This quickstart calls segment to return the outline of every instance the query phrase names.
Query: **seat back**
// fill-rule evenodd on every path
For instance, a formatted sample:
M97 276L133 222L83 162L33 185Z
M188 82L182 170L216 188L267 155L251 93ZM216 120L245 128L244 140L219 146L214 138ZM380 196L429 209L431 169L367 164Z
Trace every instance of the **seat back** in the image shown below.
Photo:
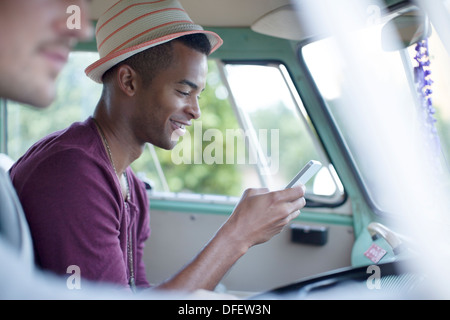
M34 262L33 249L31 235L22 207L8 175L1 167L0 169L0 240L7 242L14 250L23 261L23 263L31 269L34 269Z

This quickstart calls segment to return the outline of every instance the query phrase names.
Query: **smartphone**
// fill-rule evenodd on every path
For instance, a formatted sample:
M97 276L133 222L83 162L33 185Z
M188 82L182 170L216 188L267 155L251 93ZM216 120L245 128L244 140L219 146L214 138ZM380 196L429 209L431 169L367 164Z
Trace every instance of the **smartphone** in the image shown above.
M322 166L322 165L319 161L315 160L310 160L299 172L286 187L286 189L290 188L296 185L297 184L301 184L305 185L319 170Z

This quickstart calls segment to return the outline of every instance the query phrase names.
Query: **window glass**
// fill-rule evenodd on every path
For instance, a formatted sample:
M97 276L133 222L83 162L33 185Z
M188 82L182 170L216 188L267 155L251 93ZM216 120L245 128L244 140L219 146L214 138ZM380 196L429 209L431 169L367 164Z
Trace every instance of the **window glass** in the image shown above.
M154 185L156 191L209 194L232 196L240 196L246 187L250 185L246 177L256 170L254 166L243 165L241 166L231 161L227 162L227 157L231 157L234 153L234 148L224 142L225 134L227 130L233 131L239 128L238 123L228 100L228 92L223 84L215 61L210 60L206 89L201 93L199 102L201 111L200 119L193 121L191 126L187 128L187 133L181 137L173 150L165 150L148 146L142 156L133 163L133 168L141 177L145 175Z
M239 197L246 188L253 187L283 188L297 173L308 160L315 159L323 162L324 168L308 184L307 192L336 201L335 195L342 196L343 191L332 167L324 155L317 137L298 96L294 90L286 69L281 65L226 65L223 70L223 64L210 60L207 85L200 97L201 118L193 122L173 150L164 150L147 144L141 157L131 165L135 173L150 186L155 195L161 192L220 195ZM7 101L7 113L8 133L7 148L9 156L16 160L36 141L48 134L67 127L75 121L83 121L92 114L101 94L102 86L89 79L84 73L84 69L98 58L97 53L83 52L72 52L68 64L59 77L57 99L47 110L35 110L26 106L11 106L14 102Z
M59 76L57 84L57 95L56 99L49 108L43 110L39 110L10 101L7 102L7 150L8 154L12 159L16 160L35 142L46 135L58 130L66 128L72 123L76 121L82 121L92 114L95 107L101 94L102 86L92 81L85 75L84 70L88 65L98 59L98 54L90 52L72 52L69 57L69 61Z
M205 161L211 142L198 140L194 144L193 135L202 137L203 133L212 130L238 129L238 124L227 99L229 95L222 83L214 61L209 61L210 70L207 80L207 87L201 95L200 102L202 113L201 120L194 121L195 125L188 129L189 133L180 142L175 150L169 151L147 146L139 159L132 164L133 170L155 190L162 191L217 194L224 195L240 195L246 186L242 172L243 168L232 164L218 164ZM58 79L57 89L57 98L51 106L44 110L37 110L11 101L7 101L7 153L14 161L21 157L31 145L41 138L55 131L68 127L72 122L84 120L93 113L101 93L102 85L95 83L84 74L84 69L90 64L98 59L98 54L90 52L72 52L68 63ZM184 150L184 157L180 160L179 156ZM250 168L245 172L250 172L256 168Z
M431 92L430 96L432 100L432 105L435 110L434 118L438 121L435 124L438 131L440 152L442 152L441 157L444 166L448 167L448 161L450 158L450 79L450 63L449 54L446 50L437 32L433 29L431 36L428 40L428 49L430 65L428 69L431 73L429 77L433 82L430 87ZM408 48L409 56L413 66L417 66L415 59L417 52L414 45Z
M306 45L302 48L301 53L316 85L340 131L350 152L360 176L373 203L378 209L387 212L393 212L396 205L391 198L382 196L381 187L374 182L378 180L377 173L371 166L372 158L376 157L377 161L382 162L384 168L388 168L384 174L391 177L396 177L395 170L389 166L390 156L388 152L375 155L366 151L361 135L376 137L379 130L386 130L386 122L390 115L386 113L378 119L372 119L372 125L363 128L350 125L347 105L354 103L353 97L357 95L357 91L349 92L348 87L358 90L357 79L354 84L344 83L345 75L352 66L344 63L339 55L338 45L333 38L327 38ZM355 33L354 40L357 45L364 48L367 55L357 63L370 63L371 73L365 75L367 82L371 83L374 91L378 87L378 83L389 84L395 95L397 104L395 112L400 112L407 117L406 121L411 131L416 127L424 124L423 112L418 105L417 87L414 83L414 67L418 66L414 58L416 54L415 44L408 48L395 50L384 50L382 44L382 31L383 25L375 25ZM446 161L450 154L449 91L449 75L450 70L448 56L443 47L435 30L428 40L431 65L432 93L433 106L437 112L433 116L437 121L436 126L440 142L440 153L436 156L440 168L447 167ZM364 114L364 97L359 97L360 109L353 115L352 120ZM418 140L404 132L406 143L416 144ZM380 144L378 149L383 150L383 141L373 141Z
M236 112L245 131L243 133L252 146L256 146L250 155L248 161L258 163L261 184L272 189L280 189L286 186L289 182L310 159L320 160L324 165L321 171L307 183L307 193L322 196L342 195L342 188L336 176L332 176L332 167L324 155L321 145L308 116L292 83L286 68L282 65L261 65L227 64L224 69L225 74L236 105Z

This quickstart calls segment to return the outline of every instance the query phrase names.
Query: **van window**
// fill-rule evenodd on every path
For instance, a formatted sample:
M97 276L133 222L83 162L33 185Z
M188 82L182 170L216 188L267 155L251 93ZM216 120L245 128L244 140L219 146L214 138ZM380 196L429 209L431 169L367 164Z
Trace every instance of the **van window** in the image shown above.
M91 63L98 59L98 54L90 52L72 52L69 57L69 61L61 73L57 81L57 95L55 100L49 108L41 110L18 104L12 101L7 101L6 105L7 113L7 143L6 150L8 154L13 160L17 160L29 147L39 139L52 132L66 128L72 123L76 121L82 121L92 114L95 107L101 94L102 86L89 79L84 73L84 69Z
M343 188L323 150L321 143L285 66L279 63L255 64L237 64L230 63L222 65L224 77L227 81L235 111L246 137L254 148L252 152L259 169L259 178L261 185L273 189L282 189L310 159L320 160L324 166L306 185L308 195L321 197L320 201L335 203L343 196Z
M307 193L316 205L338 205L343 199L343 188L324 151L284 65L280 64L234 64L210 60L206 88L200 97L201 118L195 121L173 150L163 150L148 144L141 157L132 164L133 169L139 177L147 183L151 195L156 196L163 194L165 198L173 196L202 194L224 196L234 201L249 187L267 187L271 189L283 189L308 160L315 159L323 163L323 168L307 185ZM84 69L99 57L95 52L72 52L69 61L59 78L57 98L50 108L37 111L26 106L7 107L15 102L6 102L8 130L6 149L10 157L16 160L37 140L52 132L65 128L75 121L82 121L92 114L101 94L102 87L85 76Z
M370 165L373 155L365 151L364 143L360 139L361 130L365 130L364 134L376 136L378 130L386 129L383 119L373 119L373 128L351 127L346 119L347 107L352 101L352 94L357 95L358 83L344 83L345 76L352 66L342 61L338 54L337 44L333 38L326 38L302 46L300 53L325 104L340 131L348 151L361 178L369 197L374 207L378 212L393 213L395 206L377 192L377 186L372 182L377 180L374 175L378 174ZM418 65L416 59L416 44L401 49L389 51L382 47L381 34L383 25L375 25L359 31L357 37L355 31L355 41L362 41L357 45L364 48L367 56L359 62L369 63L375 72L365 75L376 89L378 83L388 84L393 91L399 108L405 108L400 112L407 115L410 128L425 125L424 111L420 106L414 75L414 68ZM447 54L436 31L432 29L431 36L428 40L431 77L433 81L432 88L433 114L428 114L437 121L433 126L437 131L433 135L439 140L436 156L438 170L448 170L447 164L450 154L450 113L449 78L450 66ZM389 168L390 155L386 153L375 155L378 160L386 164L385 167ZM430 136L427 144L435 144L436 138ZM346 91L345 86L354 88L354 93ZM383 172L388 176L395 176L396 172ZM409 136L410 143L417 143L413 136ZM364 101L359 108L360 112L364 112ZM389 118L389 114L384 114L385 119ZM359 116L354 114L353 119ZM405 163L409 160L404 158Z

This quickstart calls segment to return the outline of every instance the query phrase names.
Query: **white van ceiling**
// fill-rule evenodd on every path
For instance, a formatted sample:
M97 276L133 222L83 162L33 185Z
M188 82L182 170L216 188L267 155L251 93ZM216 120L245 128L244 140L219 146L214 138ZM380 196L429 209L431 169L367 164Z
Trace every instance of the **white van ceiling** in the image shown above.
M219 27L249 27L256 21L267 13L286 5L291 2L288 0L179 0L194 22L206 27L218 26ZM116 2L116 0L93 0L91 6L91 18L97 20L99 16Z

